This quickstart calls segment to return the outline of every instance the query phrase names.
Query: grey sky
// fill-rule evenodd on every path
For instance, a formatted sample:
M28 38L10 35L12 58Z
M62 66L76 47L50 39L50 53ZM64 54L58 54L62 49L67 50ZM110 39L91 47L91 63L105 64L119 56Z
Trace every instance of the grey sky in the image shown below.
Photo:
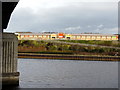
M35 0L20 0L19 4L18 4L13 13L8 27L5 31L15 32L18 31L23 31L42 32L48 32L46 31L73 33L81 33L85 32L102 33L111 33L113 34L118 33L118 0L104 0L104 2L101 0L91 0L91 3L90 0L47 0L36 0L36 3Z

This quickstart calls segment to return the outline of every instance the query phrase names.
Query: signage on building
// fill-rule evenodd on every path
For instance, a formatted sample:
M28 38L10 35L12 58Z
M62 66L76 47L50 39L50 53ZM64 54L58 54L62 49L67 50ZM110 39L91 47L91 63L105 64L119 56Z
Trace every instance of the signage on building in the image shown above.
M64 38L64 34L63 33L59 33L58 36L60 38Z

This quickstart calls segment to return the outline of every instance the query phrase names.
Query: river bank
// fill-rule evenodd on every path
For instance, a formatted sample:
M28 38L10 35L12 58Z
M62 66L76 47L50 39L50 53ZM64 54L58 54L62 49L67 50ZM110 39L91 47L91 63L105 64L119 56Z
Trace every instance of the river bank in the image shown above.
M25 58L40 59L54 59L69 60L82 60L97 61L119 61L120 60L120 56L107 56L93 55L71 55L67 54L69 55L59 54L45 54L31 53L18 53L18 58Z

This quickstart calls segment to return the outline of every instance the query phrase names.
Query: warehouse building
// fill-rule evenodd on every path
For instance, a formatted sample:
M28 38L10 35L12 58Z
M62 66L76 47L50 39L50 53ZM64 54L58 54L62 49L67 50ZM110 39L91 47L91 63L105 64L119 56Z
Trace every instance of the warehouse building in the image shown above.
M50 32L39 33L27 32L17 32L14 34L16 34L19 40L118 40L118 36L120 35L114 34L91 34L93 33L87 34L72 34L64 33Z

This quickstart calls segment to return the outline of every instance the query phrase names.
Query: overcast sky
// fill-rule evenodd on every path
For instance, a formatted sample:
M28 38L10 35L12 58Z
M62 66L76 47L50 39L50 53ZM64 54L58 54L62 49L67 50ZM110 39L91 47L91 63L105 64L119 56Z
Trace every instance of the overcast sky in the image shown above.
M118 0L20 0L20 1L12 14L8 27L5 31L8 32L30 31L33 32L55 32L74 33L82 33L86 32L101 33L106 33L113 34L118 33Z

